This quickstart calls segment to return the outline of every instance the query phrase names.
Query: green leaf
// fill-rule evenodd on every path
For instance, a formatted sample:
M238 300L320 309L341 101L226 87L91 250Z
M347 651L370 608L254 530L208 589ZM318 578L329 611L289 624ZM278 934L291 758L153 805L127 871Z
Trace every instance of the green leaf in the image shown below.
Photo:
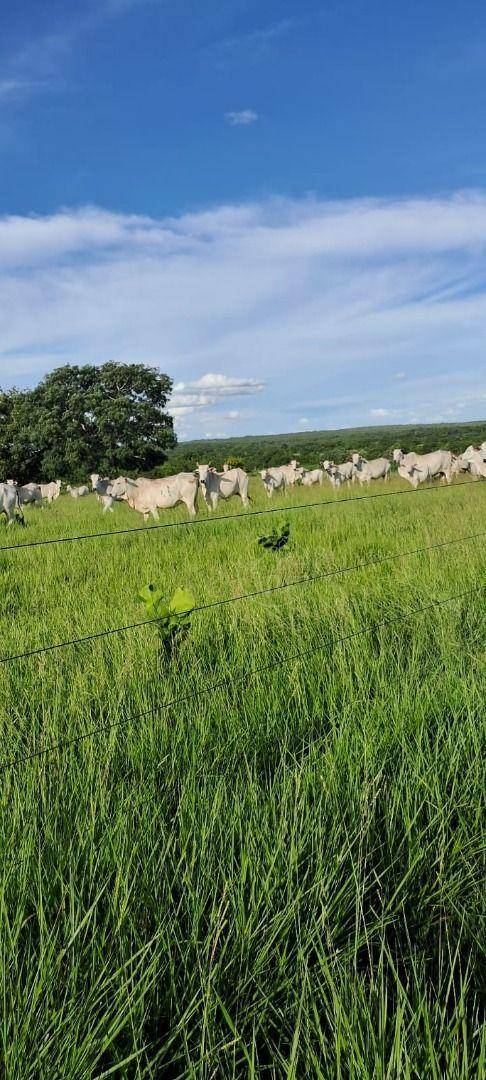
M194 609L196 601L194 596L189 589L182 587L178 587L175 591L169 603L169 609L170 613L176 616L187 615Z

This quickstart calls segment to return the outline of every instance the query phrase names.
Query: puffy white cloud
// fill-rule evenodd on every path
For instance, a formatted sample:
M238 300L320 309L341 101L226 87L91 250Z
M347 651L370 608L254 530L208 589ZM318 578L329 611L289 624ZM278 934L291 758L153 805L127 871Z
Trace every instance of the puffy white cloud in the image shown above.
M173 412L193 434L219 428L229 401L252 397L252 414L239 415L238 430L279 431L305 417L312 427L366 423L377 403L397 422L417 416L424 420L453 408L455 416L475 416L486 384L483 356L486 331L486 193L472 192L437 198L335 202L279 199L214 209L158 220L142 215L117 214L94 207L62 210L49 216L0 218L0 385L33 383L46 371L64 362L141 361L157 365L174 376Z
M377 407L379 408L374 408L370 409L370 414L374 417L378 418L382 418L390 415L390 411L382 407Z
M253 109L245 109L238 111L230 111L225 113L225 120L232 126L246 126L250 125L258 120L258 115Z

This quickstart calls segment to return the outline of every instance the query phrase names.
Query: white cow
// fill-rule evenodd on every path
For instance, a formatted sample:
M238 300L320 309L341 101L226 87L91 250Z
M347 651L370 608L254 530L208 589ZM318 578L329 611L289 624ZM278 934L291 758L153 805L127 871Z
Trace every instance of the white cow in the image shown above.
M235 494L240 497L244 506L249 506L248 487L248 475L242 468L236 468L220 473L207 464L197 464L197 470L204 493L205 502L210 510L215 510L220 498L227 500Z
M440 450L419 456L413 452L405 454L401 449L394 449L393 458L397 465L399 474L402 478L407 479L415 489L421 482L441 476L447 483L451 483L453 472L452 462L453 456L451 452Z
M285 476L281 470L274 467L260 470L260 475L268 497L271 498L275 490L285 490L287 486Z
M97 499L103 507L103 513L109 512L113 512L113 505L116 500L113 498L112 489L113 481L107 477L102 477L98 474L91 474L90 478L92 489L96 494Z
M464 455L452 455L452 459L451 470L453 475L457 475L466 472L470 471L471 461Z
M5 515L8 526L12 524L17 516L21 523L24 524L24 518L18 490L15 485L8 481L4 484L0 484L0 513L6 514Z
M304 472L303 468L300 467L298 462L296 459L292 459L289 464L277 467L279 471L283 474L287 486L292 486L301 480Z
M179 474L159 479L138 478L134 480L127 477L119 477L113 481L111 495L113 499L126 501L131 508L143 514L144 520L148 520L150 513L155 520L159 520L158 509L167 509L172 508L183 502L192 517L197 511L197 495L199 484L199 477L194 473L179 473Z
M332 462L326 459L323 463L323 468L331 484L335 488L339 488L343 482L343 478L340 473L336 465Z
M76 487L72 487L71 485L67 485L66 490L71 496L72 498L77 499L87 496L89 493L89 488L85 485L80 486Z
M467 459L477 461L478 459L486 461L486 442L484 442L478 446L471 445L465 450L462 456Z
M324 478L324 470L320 468L308 471L304 470L301 480L302 486L311 486L315 484L322 486Z
M352 462L356 470L356 476L361 484L367 483L369 485L371 480L382 479L388 482L390 471L390 463L386 457L368 460L358 453L353 453L352 458Z
M486 478L486 450L483 451L482 447L468 447L464 454L462 456L462 462L467 461L471 475L478 477Z
M57 480L46 484L40 484L40 489L42 498L48 500L46 501L50 504L59 497L61 492L61 481Z
M321 463L331 480L330 470L334 470L334 476L339 475L340 479L340 483L355 483L357 472L356 468L352 461L347 461L337 465L332 461L326 460Z
M108 494L113 481L106 477L102 477L98 474L91 474L90 478L92 489L98 496Z
M21 505L26 505L30 504L40 506L42 503L42 497L40 485L33 483L28 483L17 488Z

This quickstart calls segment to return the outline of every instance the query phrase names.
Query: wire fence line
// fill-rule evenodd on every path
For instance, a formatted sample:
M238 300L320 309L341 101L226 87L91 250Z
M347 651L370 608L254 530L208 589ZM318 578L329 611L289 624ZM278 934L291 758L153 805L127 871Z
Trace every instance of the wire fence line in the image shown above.
M350 496L343 498L320 500L308 503L295 503L290 505L269 507L265 509L245 511L234 514L225 514L167 522L154 525L134 527L39 540L0 546L0 552L9 552L74 542L140 533L144 535L166 529L207 525L233 520L244 520L274 513L286 513L306 509L330 506L335 506L397 496L454 490L463 486L475 486L478 481L458 481L451 485L424 485L420 487L378 492L364 496Z
M385 563L390 562L482 538L486 536L486 529L479 532L434 543L390 555L371 558L365 561L302 577L275 586L271 586L230 597L218 599L181 612L180 615L193 614L278 592L294 587L345 575ZM150 625L158 625L160 618L147 619L92 633L63 641L0 657L0 665L31 658L69 647L104 638Z
M470 589L461 591L442 598L437 598L404 614L382 619L354 630L347 634L332 638L324 644L275 657L271 662L254 666L235 676L226 676L214 682L184 695L177 696L166 702L159 703L125 718L99 725L70 738L49 744L27 754L17 755L0 763L0 772L69 748L90 739L118 728L125 727L156 713L165 711L189 701L238 684L245 680L276 670L284 664L289 664L337 647L357 638L400 623L404 623L424 613L444 606L455 601L478 595L486 590L486 584Z

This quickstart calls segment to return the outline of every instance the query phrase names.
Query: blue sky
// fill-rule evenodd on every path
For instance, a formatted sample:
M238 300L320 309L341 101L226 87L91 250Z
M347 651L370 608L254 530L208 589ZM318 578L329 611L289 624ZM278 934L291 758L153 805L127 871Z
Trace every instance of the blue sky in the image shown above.
M258 3L246 0L81 0L76 4L20 0L3 12L0 48L0 385L29 385L58 363L120 359L159 364L177 382L173 403L181 437L383 422L477 417L486 413L486 160L483 130L486 100L486 8L483 4L350 2Z

